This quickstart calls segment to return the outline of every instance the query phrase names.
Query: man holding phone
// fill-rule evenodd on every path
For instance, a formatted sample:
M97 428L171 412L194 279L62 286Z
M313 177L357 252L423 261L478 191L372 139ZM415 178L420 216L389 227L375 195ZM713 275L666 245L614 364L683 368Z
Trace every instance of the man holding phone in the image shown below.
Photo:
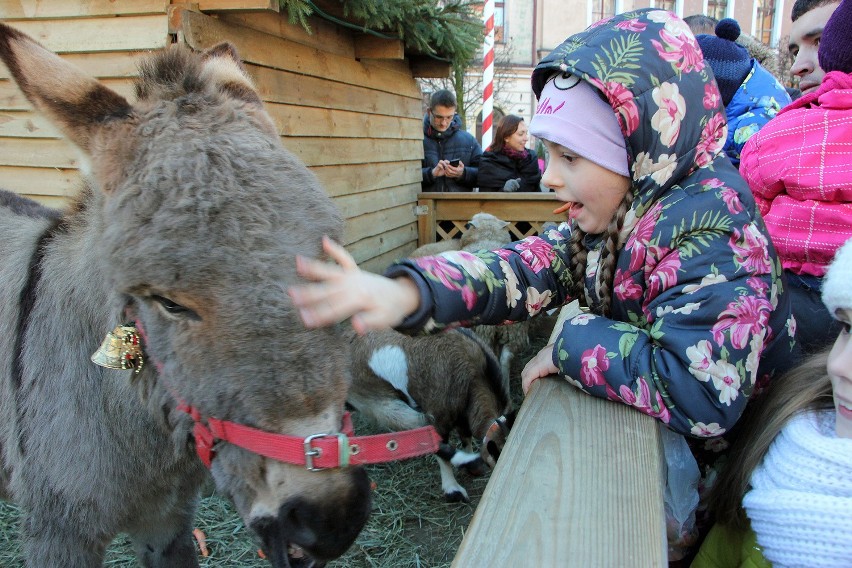
M477 184L478 168L482 151L480 146L474 137L461 128L461 121L456 113L457 105L455 95L447 90L439 90L431 95L429 112L424 118L424 158L422 162L422 190L436 192L470 192Z

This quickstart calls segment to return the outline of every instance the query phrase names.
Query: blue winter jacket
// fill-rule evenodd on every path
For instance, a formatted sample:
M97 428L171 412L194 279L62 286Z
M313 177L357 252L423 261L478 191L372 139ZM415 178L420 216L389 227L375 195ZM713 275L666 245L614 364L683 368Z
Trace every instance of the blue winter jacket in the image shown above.
M474 137L461 128L461 121L458 115L454 116L449 128L443 132L437 132L432 128L427 114L423 121L424 135L424 157L422 161L422 191L435 192L471 192L477 185L478 169L482 153L481 147ZM463 177L459 179L455 179L444 176L434 177L431 172L441 159L451 160L460 159L465 166Z
M724 149L735 167L739 166L741 152L747 140L761 128L783 108L792 102L788 93L773 75L756 61L752 59L753 63L752 70L738 89L725 109L728 125L728 133Z

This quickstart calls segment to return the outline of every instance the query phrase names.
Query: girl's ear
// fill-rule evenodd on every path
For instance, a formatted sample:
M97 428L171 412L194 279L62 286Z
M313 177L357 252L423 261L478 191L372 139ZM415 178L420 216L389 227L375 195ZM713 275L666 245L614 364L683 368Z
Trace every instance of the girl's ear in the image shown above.
M35 108L50 119L69 139L87 154L91 153L92 141L96 133L108 125L114 125L116 121L124 121L132 116L132 107L127 100L51 52L23 33L0 22L0 57L6 65L21 90Z

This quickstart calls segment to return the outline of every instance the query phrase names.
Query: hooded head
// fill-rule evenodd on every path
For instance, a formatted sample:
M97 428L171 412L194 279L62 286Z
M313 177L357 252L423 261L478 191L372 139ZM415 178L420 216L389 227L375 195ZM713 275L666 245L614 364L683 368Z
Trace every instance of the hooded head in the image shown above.
M850 283L852 279L852 238L839 248L823 280L822 293L823 302L831 315L836 318L837 309L852 309L852 287Z
M846 73L852 73L852 46L849 41L852 37L852 0L843 0L835 10L829 19L823 30L818 51L818 60L821 68L827 73L833 71L840 71Z
M727 134L727 127L718 89L710 74L694 36L685 22L670 12L657 9L640 9L600 21L583 31L568 38L539 63L532 75L532 87L541 105L546 84L555 74L572 74L591 86L599 97L607 103L615 117L624 140L634 197L633 205L638 217L650 203L696 168L710 165L721 153Z

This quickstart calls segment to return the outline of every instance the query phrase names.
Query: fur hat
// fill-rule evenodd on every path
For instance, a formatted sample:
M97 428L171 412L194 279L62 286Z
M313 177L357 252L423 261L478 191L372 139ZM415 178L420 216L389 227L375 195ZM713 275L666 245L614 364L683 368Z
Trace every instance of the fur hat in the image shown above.
M820 66L826 73L833 71L840 71L846 73L852 73L852 45L849 40L852 36L852 0L842 0L829 19L823 30L818 51L818 58Z
M833 260L828 269L823 281L822 292L822 299L830 314L834 317L838 308L852 308L852 260L852 238L841 247L837 251Z
M729 18L725 18L716 25L715 31L716 35L699 34L696 38L705 59L713 71L722 97L723 104L727 106L740 86L748 75L752 68L751 56L747 49L735 43L741 32L740 27L736 20Z

